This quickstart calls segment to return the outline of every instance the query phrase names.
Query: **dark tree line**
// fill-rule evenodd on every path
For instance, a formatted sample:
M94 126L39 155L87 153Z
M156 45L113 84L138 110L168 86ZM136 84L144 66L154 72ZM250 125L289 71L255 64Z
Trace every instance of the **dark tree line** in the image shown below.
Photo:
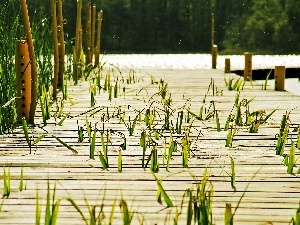
M153 53L209 52L211 41L211 17L214 13L215 23L215 42L220 49L230 53L248 51L270 54L275 53L300 53L300 1L292 0L92 0L92 4L96 4L98 10L103 10L104 14L102 30L102 52ZM76 0L64 0L64 15L68 22L64 28L70 41L75 36L76 10ZM50 19L50 0L43 1L37 0L28 0L31 16L40 21ZM84 26L85 6L83 8L83 24ZM87 4L87 0L83 0L83 6Z

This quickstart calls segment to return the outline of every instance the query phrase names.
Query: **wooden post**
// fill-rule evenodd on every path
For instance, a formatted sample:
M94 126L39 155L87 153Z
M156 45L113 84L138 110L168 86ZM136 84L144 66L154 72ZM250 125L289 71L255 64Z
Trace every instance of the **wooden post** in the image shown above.
M214 38L214 32L215 34L214 25L214 15L212 12L211 26L212 24L211 31L211 49L213 53L213 48L215 43Z
M92 30L91 21L91 2L88 2L86 8L86 52L86 67L89 67L91 63L91 50L92 52L91 45L92 37L91 28Z
M16 56L15 60L16 68L17 90L17 95L16 93L17 99L17 122L21 124L23 116L25 118L28 123L29 121L29 116L31 100L31 69L30 58L28 48L28 44L25 40L21 40L16 42Z
M56 15L57 17L56 8L56 0L50 0L51 4L52 19L53 39L54 58L54 68L53 87L53 99L56 99L57 95L58 80L59 68L59 60L58 43L58 39L57 22Z
M100 55L101 39L101 32L102 24L103 12L102 10L98 13L97 30L97 38L96 42L95 59L95 66L97 66L100 62L99 57L100 59Z
M77 0L77 9L76 28L76 37L75 44L73 60L74 58L73 80L75 81L75 84L81 76L81 68L80 64L82 47L82 33L81 18L82 4L82 0Z
M245 60L244 71L244 79L245 81L250 80L252 80L252 54L248 52L245 52L244 55Z
M225 58L225 73L231 73L231 67L230 58Z
M217 68L217 60L218 50L218 46L216 45L214 45L212 51L212 68L215 69Z
M59 41L60 45L59 50L59 67L58 86L62 88L63 88L64 82L64 77L65 63L64 65L65 52L64 33L64 24L63 13L63 9L62 0L58 0L58 10L59 36Z
M30 25L30 23L28 13L26 2L26 0L21 0L21 7L24 24L25 30L28 46L29 55L31 63L31 99L30 106L29 119L29 123L34 124L34 120L37 102L37 80L38 82L37 75L37 70L35 54L32 36Z
M90 49L91 47L91 63L93 63L93 60L95 52L95 34L96 22L97 14L96 9L96 5L93 5L92 10L92 19L91 36L91 44Z
M274 75L275 83L275 90L278 91L284 91L285 89L285 66L275 66L275 71Z
M63 59L62 52L62 50L63 52L61 43L59 43L57 44L58 52L58 81L57 86L63 88L64 81L64 77L63 72L64 74L64 67L63 69L64 63L61 61L65 61Z

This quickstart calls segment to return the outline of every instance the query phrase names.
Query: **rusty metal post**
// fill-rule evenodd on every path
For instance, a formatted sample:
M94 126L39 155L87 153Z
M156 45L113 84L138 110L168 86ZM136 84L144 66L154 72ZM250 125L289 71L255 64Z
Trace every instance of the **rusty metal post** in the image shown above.
M17 122L21 124L23 116L25 118L28 123L29 121L29 117L31 101L31 68L29 52L28 48L28 44L26 40L21 40L16 42L16 56L15 60L16 68L17 90L17 95L16 93L17 99Z
M275 83L275 90L278 91L284 91L285 89L285 66L275 66L275 71L274 75Z
M215 69L217 68L217 60L218 50L218 46L216 45L214 45L212 51L212 68Z
M245 52L244 55L245 60L244 71L244 79L245 81L250 80L252 80L252 54L248 52Z
M231 73L231 67L230 58L225 58L225 73Z

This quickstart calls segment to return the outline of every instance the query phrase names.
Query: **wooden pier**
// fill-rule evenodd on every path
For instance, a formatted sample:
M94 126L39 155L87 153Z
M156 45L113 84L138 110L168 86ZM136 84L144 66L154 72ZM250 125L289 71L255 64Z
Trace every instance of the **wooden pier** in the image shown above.
M98 213L102 204L106 217L102 219L108 224L113 204L115 204L113 224L123 224L120 206L121 199L125 200L133 217L132 224L172 224L177 210L181 212L178 224L186 224L188 199L185 195L187 189L196 189L196 184L201 183L205 169L209 177L207 187L212 184L212 215L214 224L224 224L225 203L231 203L233 212L237 206L233 221L234 224L288 224L296 214L300 200L300 177L297 173L298 167L294 167L295 174L287 174L287 168L283 162L283 156L274 154L281 117L290 111L290 137L296 138L298 133L292 130L300 123L300 97L287 92L276 92L267 85L267 90L262 90L262 81L246 82L244 88L240 92L240 100L254 98L249 105L250 111L263 110L268 114L277 109L267 122L260 125L257 133L249 133L246 126L238 126L231 148L225 146L228 131L224 130L226 120L232 112L237 92L227 90L224 79L239 78L234 74L225 74L220 70L159 70L135 70L135 82L127 84L125 94L108 101L108 94L103 92L95 96L95 106L91 107L88 81L82 81L76 86L68 86L68 95L71 100L66 100L62 116L55 119L54 114L58 114L56 103L52 103L52 116L47 125L43 125L41 111L37 112L37 126L28 131L33 140L44 134L49 133L41 141L29 149L21 126L17 127L14 132L0 137L0 165L10 170L11 180L11 192L9 198L3 198L3 204L0 214L0 224L34 224L36 217L36 205L37 189L41 207L41 221L44 221L47 190L47 183L50 182L51 198L56 183L56 199L61 199L57 224L86 224L81 216L66 198L72 198L82 211L85 217L90 218L87 205L95 206ZM162 205L156 201L158 186L149 168L143 169L141 165L142 151L140 144L140 135L145 126L143 122L138 122L133 135L129 136L126 125L115 115L119 105L125 111L127 119L131 114L131 119L151 105L161 108L158 84L161 78L168 84L167 89L171 94L172 102L171 108L175 110L173 121L175 127L177 113L182 109L186 116L186 107L197 115L202 104L208 110L213 101L220 120L222 130L218 132L215 117L205 120L197 120L191 116L190 120L194 120L190 129L191 148L188 169L182 166L181 145L171 159L169 171L166 171L166 159L163 159L165 140L168 146L170 133L164 133L158 142L158 147L160 170L154 175L162 181L162 186L175 206L168 207L162 198ZM78 143L77 127L86 125L86 117L93 127L97 123L98 128L110 132L111 143L108 147L109 170L103 170L97 152L94 159L89 159L90 144L86 133L83 143ZM118 157L123 139L119 134L124 134L127 140L126 150L122 150L123 171L118 173ZM231 186L231 156L235 165L235 188ZM25 190L19 191L20 175L23 166ZM79 154L74 154L56 139L53 135L76 150ZM102 149L99 132L96 141L96 150ZM133 70L121 70L120 74L126 78ZM163 121L162 114L157 116L157 128ZM65 115L69 115L61 126L57 124ZM173 135L174 140L181 141L182 134ZM289 139L284 152L289 154L290 142ZM3 190L3 173L0 173L0 186ZM190 124L184 122L182 130ZM214 86L214 90L208 88L210 84ZM151 151L148 147L147 158ZM299 156L298 148L295 155ZM58 109L61 103L59 98Z

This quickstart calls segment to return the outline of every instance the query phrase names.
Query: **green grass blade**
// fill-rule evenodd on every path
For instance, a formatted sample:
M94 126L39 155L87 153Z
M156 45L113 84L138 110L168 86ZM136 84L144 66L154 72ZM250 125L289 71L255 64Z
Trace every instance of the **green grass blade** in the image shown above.
M10 195L10 190L11 192L10 187L10 169L9 167L7 173L4 165L3 170L3 197L7 197L7 199Z
M99 151L99 159L101 163L104 170L106 170L108 168L107 163L101 151Z
M48 179L47 186L47 190L46 205L45 221L45 225L50 225L51 218L50 209L50 184Z
M232 156L228 156L230 157L231 165L231 177L230 175L231 179L231 186L235 191L236 187L236 180L235 169L235 165L234 160Z
M19 185L19 189L21 192L24 188L24 181L23 177L24 179L23 170L23 165L21 168L20 181Z
M219 118L218 113L216 110L215 115L216 121L217 131L220 132L221 130L221 128Z
M123 151L119 150L118 163L118 172L122 172L122 152Z
M95 159L94 156L95 149L96 145L96 133L97 131L96 126L93 133L93 136L91 140L90 149L90 159Z
M163 198L164 198L165 202L166 203L168 207L173 207L173 203L162 186L159 180L155 175L153 172L151 172L155 179L159 189L161 193Z
M233 221L232 208L230 203L226 203L225 213L224 218L224 224L227 225L233 225Z
M37 139L34 140L33 145L34 145L38 144L41 140L47 136L47 134L42 134L44 135L40 135Z
M54 135L51 136L53 137L64 146L70 150L73 152L71 153L78 154L78 152L76 150L66 143L59 138Z
M41 207L39 201L39 193L37 188L36 190L36 214L35 221L35 225L40 225L41 213Z
M263 122L266 122L274 113L277 109L275 109L264 118Z
M69 113L65 115L57 124L58 126L62 126L63 122L67 119L70 114Z
M29 133L26 120L25 118L22 118L22 126L26 140L27 143L30 148L31 146L31 142L29 137Z
M295 148L295 144L292 140L290 149L289 158L287 172L288 174L292 174L293 173L293 169L295 164L295 152L296 146Z
M126 201L122 199L120 204L121 212L122 210L123 225L130 225L131 223L132 217L134 217L130 214Z
M112 208L110 214L109 221L109 225L112 225L113 224L114 214L115 214L116 200L114 200L114 202L112 206Z
M72 198L67 198L65 199L71 203L71 204L77 211L81 216L83 220L84 220L86 225L89 225L89 221L88 220L84 215L84 214L81 210L80 208Z

